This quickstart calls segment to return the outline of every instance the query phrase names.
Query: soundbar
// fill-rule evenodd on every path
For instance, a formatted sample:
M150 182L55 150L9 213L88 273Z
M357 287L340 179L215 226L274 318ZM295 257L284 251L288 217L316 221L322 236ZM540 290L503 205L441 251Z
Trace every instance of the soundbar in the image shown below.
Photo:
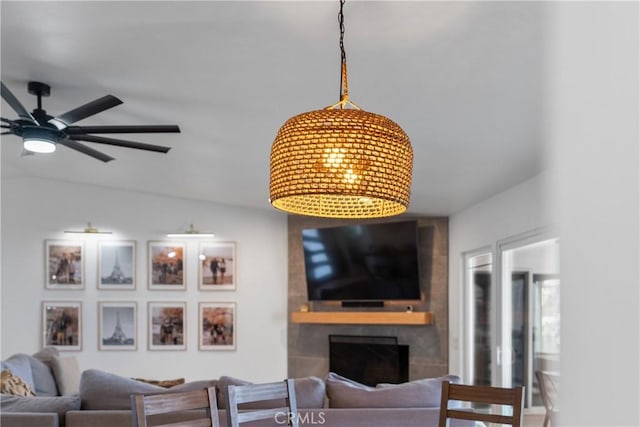
M364 308L380 308L384 307L384 301L342 301L340 305L344 308L357 308L355 307Z

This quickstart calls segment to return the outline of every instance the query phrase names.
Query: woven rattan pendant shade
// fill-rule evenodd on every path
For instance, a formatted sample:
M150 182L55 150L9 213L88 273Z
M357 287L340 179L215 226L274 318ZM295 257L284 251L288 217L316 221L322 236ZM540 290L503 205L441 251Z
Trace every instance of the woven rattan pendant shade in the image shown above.
M349 99L347 77L346 54L344 50L344 22L343 7L346 0L340 0L340 10L338 20L340 26L341 80L340 102L323 109L299 114L287 120L278 132L272 146L270 160L270 202L276 208L290 213L329 218L369 218L393 216L405 212L409 204L413 159L413 152L408 136L396 123L386 117L363 110Z
M280 129L272 146L270 161L270 201L274 207L291 213L332 218L367 218L393 216L403 213L409 204L413 157L413 153L408 136L395 122L383 116L357 109L322 109L301 114L288 119Z

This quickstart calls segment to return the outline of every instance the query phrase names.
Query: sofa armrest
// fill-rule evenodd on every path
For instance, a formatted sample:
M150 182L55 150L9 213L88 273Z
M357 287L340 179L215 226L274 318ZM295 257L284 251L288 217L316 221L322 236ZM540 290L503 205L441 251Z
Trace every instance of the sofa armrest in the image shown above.
M36 413L4 412L0 414L0 425L3 427L59 427L58 416L56 413Z

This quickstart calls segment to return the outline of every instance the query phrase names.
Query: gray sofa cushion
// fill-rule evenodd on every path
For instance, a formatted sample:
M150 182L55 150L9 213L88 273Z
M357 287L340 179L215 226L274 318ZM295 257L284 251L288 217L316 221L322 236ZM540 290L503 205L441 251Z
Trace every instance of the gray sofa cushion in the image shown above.
M169 388L164 388L106 372L94 369L84 370L81 376L80 383L80 390L81 406L83 410L113 410L130 409L131 405L130 394L160 393L186 391L194 390L217 385L217 380L203 380L186 383Z
M391 384L381 384L377 387L369 387L331 372L327 377L326 381L327 395L329 399L329 407L334 408L431 408L440 407L441 385L443 381L449 381L455 383L460 383L460 377L449 375L443 377L422 379L410 382L395 385Z
M4 413L17 412L58 413L59 425L64 426L64 416L67 411L76 410L80 409L81 405L79 396L34 397L26 397L3 395L0 398L0 412Z
M323 408L325 399L325 383L321 378L315 377L306 377L304 378L298 378L294 379L294 385L297 404L297 408ZM226 409L228 406L226 391L228 385L243 385L250 384L250 382L227 376L221 376L218 381L218 405L220 409ZM285 402L283 401L267 401L244 404L240 405L240 409L261 409L285 406Z
M32 390L35 390L35 386L31 369L31 365L29 361L30 356L23 354L19 353L11 356L5 360L1 362L0 371L5 369L9 369L13 375L20 377L25 383L27 383Z
M0 425L6 427L59 427L58 415L55 413L0 413Z

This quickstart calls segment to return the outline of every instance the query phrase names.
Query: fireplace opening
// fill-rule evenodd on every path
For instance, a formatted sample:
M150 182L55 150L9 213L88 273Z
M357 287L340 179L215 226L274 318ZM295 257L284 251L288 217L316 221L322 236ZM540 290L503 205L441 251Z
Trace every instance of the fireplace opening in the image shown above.
M330 371L363 384L371 386L381 383L387 383L396 384L409 381L409 345L399 345L396 337L370 336L329 335L329 365Z

